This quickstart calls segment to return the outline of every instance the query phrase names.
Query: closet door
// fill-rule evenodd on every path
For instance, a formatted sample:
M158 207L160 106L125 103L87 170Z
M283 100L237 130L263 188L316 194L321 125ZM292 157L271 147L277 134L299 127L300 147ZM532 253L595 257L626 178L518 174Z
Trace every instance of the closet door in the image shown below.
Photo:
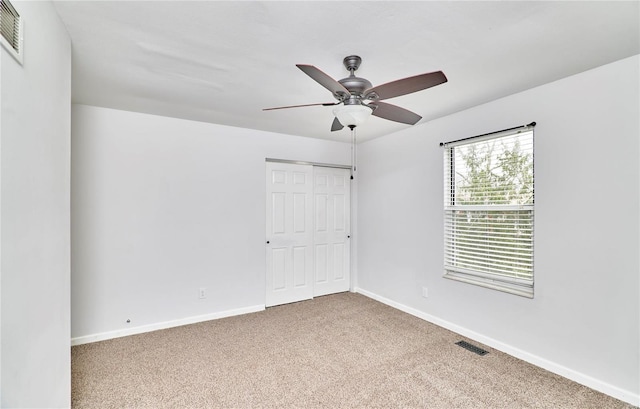
M309 299L313 297L313 201L313 167L309 165L267 162L266 169L266 307Z
M314 255L313 296L318 296L347 291L350 287L350 169L319 167L314 167L313 183L314 211L313 241Z

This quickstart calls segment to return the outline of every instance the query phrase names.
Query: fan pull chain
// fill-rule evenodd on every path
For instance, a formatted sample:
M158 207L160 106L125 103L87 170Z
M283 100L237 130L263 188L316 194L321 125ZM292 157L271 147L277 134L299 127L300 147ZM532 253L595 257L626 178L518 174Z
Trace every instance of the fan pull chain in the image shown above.
M357 137L355 128L354 127L353 134L353 141L354 159L353 168L354 172L356 171L357 161Z
M351 134L351 180L353 180L356 169L356 147L355 130L355 126L350 126Z

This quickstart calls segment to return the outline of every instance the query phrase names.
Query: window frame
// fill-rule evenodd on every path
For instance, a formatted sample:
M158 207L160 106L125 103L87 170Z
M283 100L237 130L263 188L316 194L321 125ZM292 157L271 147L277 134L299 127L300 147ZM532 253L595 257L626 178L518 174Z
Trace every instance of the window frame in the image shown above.
M450 279L500 291L529 298L534 298L534 243L535 221L535 163L534 146L535 138L533 130L535 123L529 125L441 144L444 149L444 233L444 278ZM456 148L475 144L479 146L490 141L498 142L510 138L519 140L530 135L531 141L524 153L531 156L531 201L523 204L506 203L502 204L460 204L456 202ZM474 264L469 261L469 252L474 253L476 249L461 251L461 234L458 233L460 222L455 213L461 214L469 220L473 218L473 214L493 212L513 217L514 222L513 226L514 232L518 226L518 220L523 220L531 226L525 242L526 253L523 272L509 272L499 273L478 269L462 267L455 264ZM503 262L499 259L512 251L512 246L518 251L518 247L510 243L505 249L496 251L498 257L486 255L477 258L477 265L490 264L491 269ZM472 239L471 245L480 245L482 234L486 235L487 227L473 230L466 225L464 240L469 240L469 234L479 239ZM485 253L490 253L494 248L489 245L494 238L485 240ZM465 263L457 261L467 257ZM512 257L521 257L521 253ZM463 244L468 246L469 242Z

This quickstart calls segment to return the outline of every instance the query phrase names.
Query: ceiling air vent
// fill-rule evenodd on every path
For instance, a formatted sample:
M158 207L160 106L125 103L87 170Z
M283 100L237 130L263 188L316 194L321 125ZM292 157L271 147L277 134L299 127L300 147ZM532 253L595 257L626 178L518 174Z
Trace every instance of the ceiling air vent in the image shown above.
M22 19L11 3L7 0L0 0L0 29L1 35L0 40L2 44L17 61L22 65L23 45L23 33L22 35L23 24Z

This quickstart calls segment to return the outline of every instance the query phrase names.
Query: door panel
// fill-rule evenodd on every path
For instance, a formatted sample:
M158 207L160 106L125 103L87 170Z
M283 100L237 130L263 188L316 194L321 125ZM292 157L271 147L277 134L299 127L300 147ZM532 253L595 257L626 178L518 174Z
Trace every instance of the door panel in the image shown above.
M294 282L293 284L295 288L299 288L309 286L307 262L307 257L309 246L298 246L293 248L293 266Z
M334 218L334 231L337 232L343 233L347 232L348 228L346 221L347 221L346 215L349 210L346 203L346 198L344 194L336 194L333 196Z
M272 193L272 219L273 227L272 234L281 234L285 233L285 205L286 193Z
M299 233L304 234L307 230L307 217L310 213L309 209L306 208L310 207L309 198L309 193L293 193L293 229L294 233Z
M267 261L266 294L265 305L272 306L313 298L313 204L312 200L313 184L313 166L290 164L266 162L266 192L267 196L266 223L266 235L267 239L266 254Z
M315 283L323 283L328 281L328 261L329 257L328 250L328 246L324 244L315 245Z
M315 194L315 230L318 232L326 232L328 223L328 218L327 205L328 199L327 195L321 194Z
M286 280L285 265L286 253L286 249L282 248L274 249L272 253L272 270L273 268L272 286L273 290L281 290L285 289Z
M316 256L315 265L314 288L313 295L317 296L346 291L350 289L350 246L349 242L350 230L350 169L314 167L314 198L315 210L314 243Z
M338 244L334 244L334 276L336 280L341 280L346 278L345 273L345 266L346 246L343 244L336 243Z

